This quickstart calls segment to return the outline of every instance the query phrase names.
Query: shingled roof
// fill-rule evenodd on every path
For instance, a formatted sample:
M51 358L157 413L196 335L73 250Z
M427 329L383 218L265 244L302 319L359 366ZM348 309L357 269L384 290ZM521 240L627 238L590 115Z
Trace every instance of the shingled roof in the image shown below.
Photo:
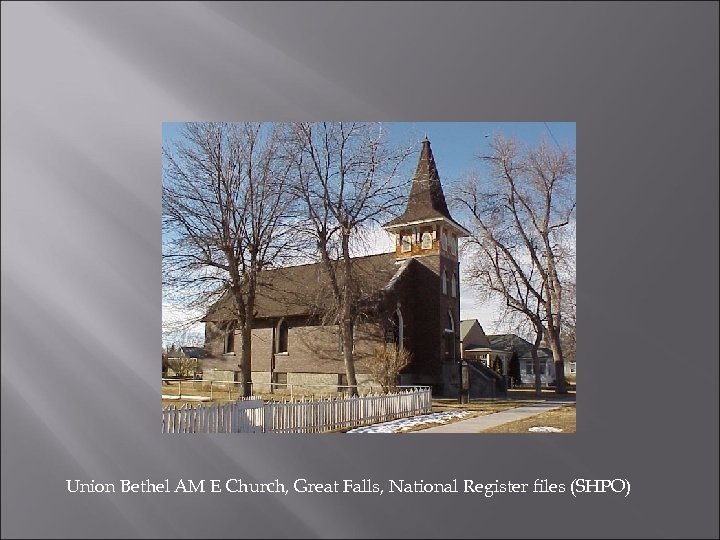
M258 319L322 314L326 310L332 305L333 300L328 276L321 263L285 267L266 271L261 274L255 306ZM360 287L360 297L366 300L378 299L381 291L390 286L399 271L406 267L397 262L394 253L381 254L355 258L354 275ZM203 320L216 322L235 319L235 300L227 295L210 308Z
M532 344L526 340L514 334L503 334L501 335L489 335L487 336L493 348L517 353L519 358L531 358L531 352ZM538 349L538 358L552 358L552 351L544 346Z
M384 225L386 227L437 218L444 218L457 225L450 215L429 141L426 136L422 143L422 147L417 166L413 179L406 209L402 215L390 221Z
M480 323L475 319L468 320L461 320L460 325L460 339L465 350L475 349L490 348L490 343ZM471 330L477 326L478 331L471 336L470 335ZM473 339L477 341L469 341Z
M473 326L477 323L477 319L472 319L468 320L461 320L460 325L460 337L462 341L465 337Z

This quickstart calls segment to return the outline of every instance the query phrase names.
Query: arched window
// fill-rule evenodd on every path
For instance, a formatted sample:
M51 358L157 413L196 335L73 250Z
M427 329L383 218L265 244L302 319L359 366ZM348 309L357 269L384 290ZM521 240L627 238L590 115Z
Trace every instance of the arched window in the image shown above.
M385 341L386 347L393 346L397 350L403 350L404 346L404 325L403 318L399 305L390 319L390 325L386 333Z
M454 235L450 237L449 242L450 251L453 255L457 253L457 239Z
M454 272L452 277L451 284L451 295L454 299L457 295L457 276Z
M448 247L448 241L447 234L444 232L442 232L441 237L441 245L443 250L446 251L447 251Z
M404 334L404 326L403 319L401 311L399 307L397 307L393 319L393 324L395 328L396 339L395 340L395 345L397 350L401 351L403 350Z
M277 329L276 342L276 353L288 353L288 327L287 323L284 319L279 322Z
M446 328L444 332L445 350L445 357L447 361L456 361L456 341L454 317L449 310L446 323Z
M445 271L443 269L441 278L442 282L442 293L446 295L448 291L448 284L447 275Z
M422 234L422 242L421 246L423 250L428 250L432 248L432 242L433 244L432 235L430 232L426 232Z
M225 337L224 348L224 353L228 354L230 353L234 353L234 329L230 329Z
M401 252L408 252L412 250L412 237L409 235L403 235L401 241Z

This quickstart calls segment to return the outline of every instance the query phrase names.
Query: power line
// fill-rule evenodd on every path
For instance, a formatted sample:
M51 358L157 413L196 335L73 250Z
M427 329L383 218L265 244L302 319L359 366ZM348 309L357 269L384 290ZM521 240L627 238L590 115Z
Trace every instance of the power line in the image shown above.
M559 149L562 150L557 140L551 130L547 122L543 122L545 126L551 137Z

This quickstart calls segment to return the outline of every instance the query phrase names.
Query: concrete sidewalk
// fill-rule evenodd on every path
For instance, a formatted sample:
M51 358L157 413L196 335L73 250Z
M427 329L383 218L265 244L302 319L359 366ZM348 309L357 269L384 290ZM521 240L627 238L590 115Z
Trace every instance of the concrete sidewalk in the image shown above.
M554 402L538 403L519 407L487 415L475 417L470 419L420 430L414 433L478 433L486 429L501 425L506 423L524 419L554 409L569 405L575 402L559 401Z

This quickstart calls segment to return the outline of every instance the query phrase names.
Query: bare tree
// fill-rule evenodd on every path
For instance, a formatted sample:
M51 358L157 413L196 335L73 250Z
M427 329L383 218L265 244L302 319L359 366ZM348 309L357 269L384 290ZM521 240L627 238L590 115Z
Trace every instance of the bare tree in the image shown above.
M574 222L561 241L563 255L559 260L558 265L563 286L563 291L561 308L562 312L561 327L561 340L563 353L565 361L571 363L576 361L576 268L575 245L575 233Z
M538 291L543 291L534 269L530 268L527 277L521 274L519 261L524 259L523 253L516 250L502 250L498 237L485 231L480 223L475 223L470 228L472 234L465 243L463 248L470 259L466 272L470 280L482 295L487 297L499 296L504 300L506 309L501 318L505 324L512 324L520 334L535 335L531 345L531 353L534 369L535 394L540 396L542 383L538 349L543 339L544 329L541 304L533 293L533 288ZM476 178L470 177L460 192L463 203L474 215L479 212L482 198L477 189Z
M286 159L280 134L282 126L252 123L189 123L184 126L183 137L171 147L163 149L163 277L164 293L182 301L185 306L206 308L210 303L222 297L229 298L233 317L226 331L239 330L241 337L240 365L244 396L251 394L251 333L255 316L255 302L261 271L277 263L281 263L285 255L292 252L289 245L293 238L289 231L293 202L288 190L290 160Z
M332 305L325 315L325 321L338 324L343 345L343 356L348 383L354 393L358 393L353 354L353 329L363 306L361 283L351 256L351 248L373 224L377 225L404 201L401 189L404 183L397 171L411 150L393 148L385 140L382 124L332 122L334 123L297 123L292 126L290 136L294 150L296 181L295 190L304 205L307 226L305 231L317 248L317 254L329 279L330 287L328 291Z
M576 312L575 289L575 282L572 281L564 284L563 309L561 335L561 339L563 354L566 361L570 363L576 362Z
M543 336L552 350L555 366L556 392L565 394L564 359L560 336L562 325L563 285L561 262L566 255L562 241L563 231L575 215L575 168L574 153L569 150L555 150L542 140L535 148L524 149L514 140L496 136L490 143L490 154L479 156L489 169L487 181L483 184L477 175L469 176L455 200L470 214L475 231L470 243L478 248L477 255L487 260L479 265L494 270L476 275L503 297L508 305L527 316L536 329L536 345L541 341L537 337Z
M401 349L391 346L377 348L372 356L369 360L370 373L374 381L380 384L385 392L389 392L397 390L397 382L400 371L410 363L412 359L411 353L406 349Z

